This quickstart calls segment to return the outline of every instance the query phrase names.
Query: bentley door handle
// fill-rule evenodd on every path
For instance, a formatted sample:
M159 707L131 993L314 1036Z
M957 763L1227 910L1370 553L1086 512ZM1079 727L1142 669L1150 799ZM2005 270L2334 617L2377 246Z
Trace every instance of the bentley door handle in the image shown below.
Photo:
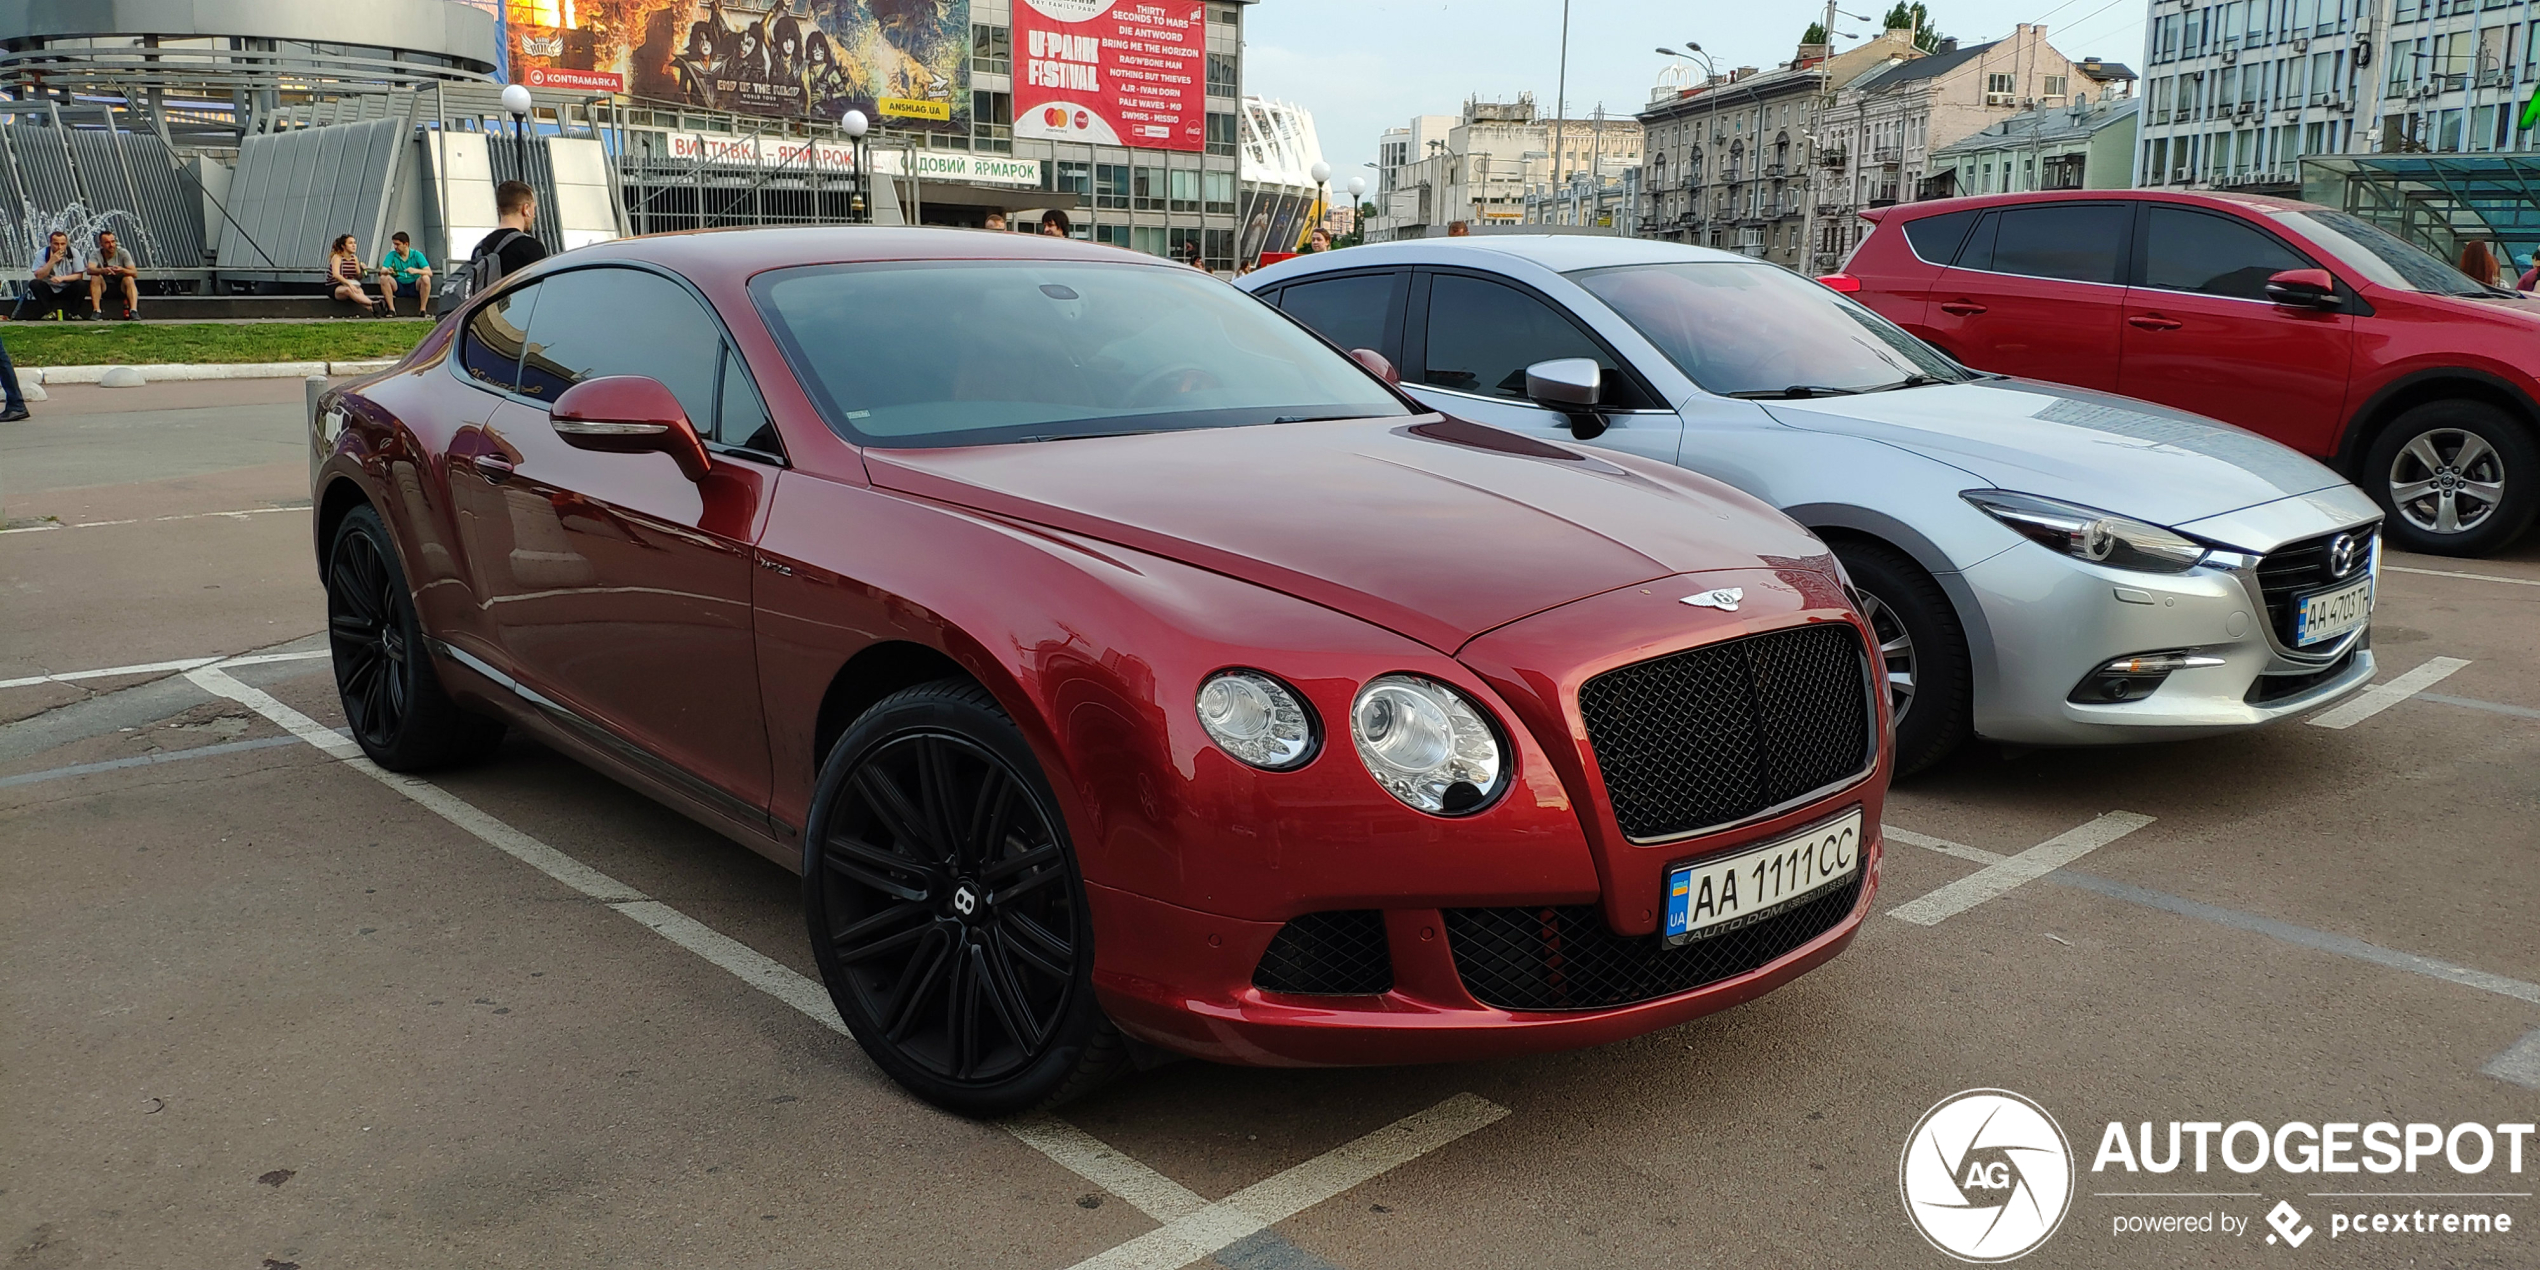
M2126 320L2130 325L2149 331L2176 330L2183 325L2180 321L2150 314L2130 316Z
M509 479L516 470L514 462L498 455L480 454L472 457L471 463L478 474L490 482L501 483Z
M1988 311L1987 306L1966 300L1942 302L1939 306L1943 311L1954 315L1965 316L1979 315Z

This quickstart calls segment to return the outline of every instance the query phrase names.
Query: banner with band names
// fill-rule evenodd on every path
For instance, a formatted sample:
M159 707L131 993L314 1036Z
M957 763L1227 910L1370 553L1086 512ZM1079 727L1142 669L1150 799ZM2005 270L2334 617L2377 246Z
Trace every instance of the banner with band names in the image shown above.
M855 147L840 141L717 136L693 133L673 133L667 135L666 157L683 162L821 171L840 175L855 171ZM958 152L919 150L915 154L919 179L1037 187L1044 183L1043 163L1038 160ZM909 151L878 147L870 153L876 174L899 176L907 174Z
M1205 148L1205 24L1202 0L1013 0L1013 130L1020 137L1197 152Z

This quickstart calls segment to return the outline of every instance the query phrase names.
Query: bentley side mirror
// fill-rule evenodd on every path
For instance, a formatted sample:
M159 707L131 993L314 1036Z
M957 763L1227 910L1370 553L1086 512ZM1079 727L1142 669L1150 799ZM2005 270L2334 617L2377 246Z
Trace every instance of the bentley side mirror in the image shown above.
M582 450L611 453L665 453L671 457L691 481L702 481L711 469L711 458L675 395L662 383L647 376L623 375L593 378L579 382L560 395L550 408L551 425L567 444Z
M1606 430L1606 423L1596 409L1601 393L1601 368L1595 360L1586 358L1559 358L1536 363L1525 368L1525 395L1537 405L1566 415L1573 435L1582 440L1592 439Z
M1348 357L1390 385L1399 385L1398 369L1380 353L1372 349L1362 347L1348 350Z
M2339 306L2335 280L2327 271L2315 268L2283 270L2270 276L2265 287L2266 294L2273 303L2287 307L2315 309L2331 309Z

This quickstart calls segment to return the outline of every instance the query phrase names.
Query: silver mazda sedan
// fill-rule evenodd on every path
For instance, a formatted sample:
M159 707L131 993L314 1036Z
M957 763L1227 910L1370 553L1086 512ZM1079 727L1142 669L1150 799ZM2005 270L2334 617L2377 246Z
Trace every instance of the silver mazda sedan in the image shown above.
M2379 508L2331 470L2278 443L2197 416L2116 396L1971 371L1857 304L1783 268L1721 251L1612 237L1510 235L1383 244L1294 258L1237 283L1371 364L1380 355L1410 394L1444 412L1540 437L1614 447L1715 476L1774 504L1819 534L1839 557L1882 641L1896 707L1899 774L1933 764L1971 734L2011 743L2070 745L2186 738L2251 727L2305 712L2354 692L2374 676L2368 625L2377 581Z

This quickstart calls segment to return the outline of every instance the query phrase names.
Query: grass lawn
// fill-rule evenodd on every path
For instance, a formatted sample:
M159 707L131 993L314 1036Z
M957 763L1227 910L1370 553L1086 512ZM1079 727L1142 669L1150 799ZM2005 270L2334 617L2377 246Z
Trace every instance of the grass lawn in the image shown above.
M13 362L22 367L131 364L350 361L403 356L433 328L426 321L341 319L306 322L148 324L125 322L0 322L0 338Z

